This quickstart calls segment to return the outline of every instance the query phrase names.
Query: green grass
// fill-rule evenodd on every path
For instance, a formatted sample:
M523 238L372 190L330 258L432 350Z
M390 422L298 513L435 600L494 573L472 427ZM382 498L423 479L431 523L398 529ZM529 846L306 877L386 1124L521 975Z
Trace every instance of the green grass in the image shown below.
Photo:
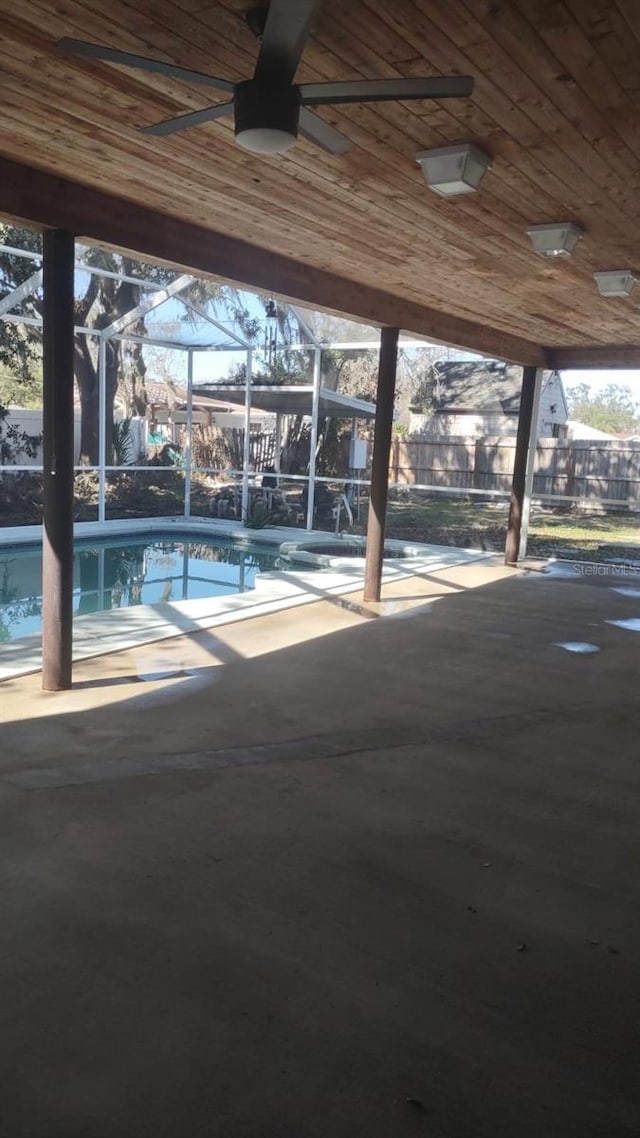
M387 517L387 537L500 551L504 546L508 513L508 503L476 503L472 499L435 497L431 498L389 501ZM604 561L614 557L640 555L640 516L626 513L589 513L568 511L566 507L558 509L534 508L530 522L528 554L534 557L558 556L579 559Z

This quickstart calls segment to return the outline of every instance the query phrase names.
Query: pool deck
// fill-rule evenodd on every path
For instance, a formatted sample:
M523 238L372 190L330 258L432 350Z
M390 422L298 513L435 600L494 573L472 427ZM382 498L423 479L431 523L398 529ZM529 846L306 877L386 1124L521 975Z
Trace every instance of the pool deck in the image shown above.
M274 571L258 574L254 589L241 593L184 601L173 601L115 609L77 617L74 621L73 657L75 661L225 625L257 616L312 603L323 597L356 592L363 587L363 562L360 558L332 558L329 567L318 573L296 566L290 571ZM310 547L314 541L339 545L340 539L319 531L294 531L285 527L269 527L262 530L250 530L236 523L180 518L169 519L161 518L109 524L108 529L93 522L76 526L76 538L82 539L120 534L128 536L171 531L238 540L271 548L290 543L295 537ZM383 577L385 583L402 579L416 572L438 571L448 566L472 563L490 556L479 551L410 544L412 556L384 562ZM6 642L0 648L0 681L39 670L41 666L41 638L33 635ZM41 527L25 527L21 530L2 532L3 544L32 542L41 539ZM404 543L388 543L400 548Z
M520 573L487 559L388 582L380 605L365 605L353 594L79 662L72 692L42 693L37 674L9 680L0 689L3 722L0 755L0 853L3 876L0 934L2 1133L11 1136L295 1138L638 1138L640 981L638 636L626 622L640 615L640 592L631 579ZM590 642L597 651L582 656L558 645Z

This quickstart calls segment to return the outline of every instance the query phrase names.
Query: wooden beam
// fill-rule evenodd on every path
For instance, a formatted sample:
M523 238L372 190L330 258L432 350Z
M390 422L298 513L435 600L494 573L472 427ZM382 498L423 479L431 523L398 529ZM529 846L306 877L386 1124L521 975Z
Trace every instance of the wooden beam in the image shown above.
M521 552L521 537L526 509L526 494L527 470L530 465L530 452L533 443L535 457L535 438L537 425L536 404L536 389L538 385L539 370L532 367L524 367L523 375L515 452L511 494L505 550L505 565L516 565Z
M365 574L363 600L370 603L380 601L389 475L389 466L396 381L399 328L385 327L381 332L376 405L377 410L375 424L369 509L368 513Z
M84 239L134 252L144 257L278 295L284 299L307 304L378 325L393 325L435 341L522 365L547 367L546 354L539 345L502 331L411 302L381 289L373 288L260 247L90 187L0 158L0 214L33 226L71 229Z
M72 681L73 551L74 432L74 382L73 359L74 333L74 273L75 251L73 234L53 229L45 233L43 247L43 473L44 491L43 540L43 580L42 687L49 692L70 689Z
M640 344L636 345L616 345L585 347L546 348L547 367L552 370L587 369L613 369L640 368Z

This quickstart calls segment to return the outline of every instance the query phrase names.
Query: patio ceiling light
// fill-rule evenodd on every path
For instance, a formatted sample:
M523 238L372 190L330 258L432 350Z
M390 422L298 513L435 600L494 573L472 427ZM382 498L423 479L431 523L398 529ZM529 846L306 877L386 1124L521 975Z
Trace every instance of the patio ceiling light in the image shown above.
M297 141L297 135L292 131L271 127L263 126L244 129L236 133L236 142L245 149L260 154L283 153L290 149Z
M581 227L573 222L563 222L538 225L526 229L535 250L540 255L546 257L570 256L575 248L579 239L584 235Z
M453 146L424 151L417 154L416 159L421 167L426 182L430 189L442 196L452 196L477 190L484 175L491 165L490 157L475 144L461 144Z
M628 297L634 289L638 279L631 270L621 270L619 271L606 271L594 273L594 278L600 295L607 298L622 297Z

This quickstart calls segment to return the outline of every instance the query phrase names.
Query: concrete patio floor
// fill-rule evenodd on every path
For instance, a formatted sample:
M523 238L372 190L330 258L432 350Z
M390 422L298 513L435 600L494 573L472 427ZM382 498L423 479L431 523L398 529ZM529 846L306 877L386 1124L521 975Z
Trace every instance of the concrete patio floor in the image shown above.
M2 1138L338 1138L428 1135L437 1138L617 1138L639 1134L640 1001L638 632L606 622L640 618L640 581L609 577L553 577L482 563L397 582L376 607L350 596L82 663L73 692L46 696L35 675L1 684L0 826L3 873L0 967L2 978ZM556 646L589 642L600 651L585 655Z

